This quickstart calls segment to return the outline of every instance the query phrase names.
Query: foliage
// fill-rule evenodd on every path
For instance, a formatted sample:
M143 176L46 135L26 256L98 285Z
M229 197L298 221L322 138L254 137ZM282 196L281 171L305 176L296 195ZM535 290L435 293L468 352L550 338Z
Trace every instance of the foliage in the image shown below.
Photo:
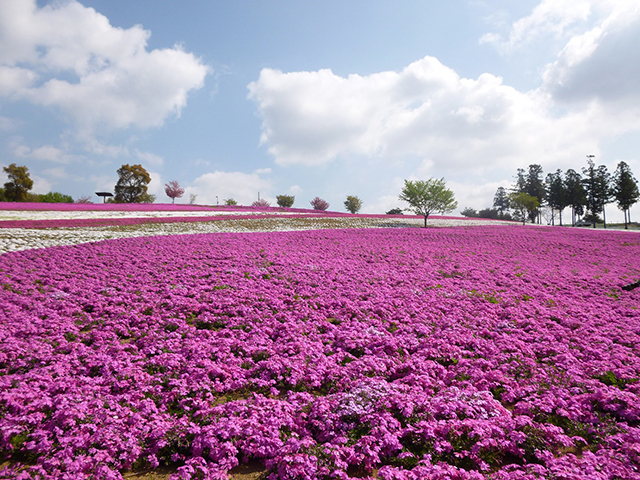
M623 210L625 218L625 228L629 228L627 226L630 221L630 207L639 201L640 195L637 182L632 173L629 166L625 162L621 161L618 165L613 178L613 194L619 209Z
M253 207L269 207L272 205L267 200L263 198L253 202L251 205Z
M231 198L229 198L223 200L224 205L229 206L233 206L238 205L238 203L235 199Z
M589 156L587 166L582 169L584 177L583 182L586 194L586 208L589 213L589 217L593 222L594 229L597 223L594 220L598 218L598 214L604 212L605 204L610 201L612 194L612 190L610 185L611 181L611 177L607 170L606 166L602 165L596 167L594 161Z
M145 203L149 204L150 203L154 203L156 199L156 196L147 192L145 192L140 196L138 204L139 203Z
M356 214L362 207L362 201L359 197L355 196L347 196L347 197L344 203L345 209L349 212L353 214Z
M403 210L399 208L394 208L386 212L387 215L403 215Z
M464 217L477 218L478 216L478 211L470 207L466 207L460 212Z
M46 194L41 194L37 196L37 201L44 203L74 203L73 199L70 195L66 195L58 192L50 192Z
M91 197L85 195L78 197L75 201L75 203L82 204L89 204L94 203L91 201Z
M191 205L195 204L197 196L197 194L192 194L194 193L190 194L190 198L189 202Z
M28 168L25 166L18 166L14 163L2 168L8 178L8 182L4 183L4 196L8 202L21 202L27 200L29 190L33 187L33 181L29 175Z
M149 173L139 164L134 165L124 164L117 171L119 178L115 186L115 192L114 201L117 203L146 203L149 198L147 195L148 185L151 180Z
M5 195L5 192L4 188L0 187L0 202L4 202L8 201Z
M524 226L527 216L528 212L534 211L538 208L540 204L539 200L535 197L528 194L524 192L514 192L510 194L509 199L510 204L516 212L518 216L517 218L521 219Z
M573 169L568 169L564 178L565 189L567 196L567 206L572 206L572 225L575 225L576 221L576 216L582 215L587 201L586 196L586 192L583 184L581 175Z
M295 196L293 195L288 195L282 194L284 195L277 195L276 197L277 205L283 208L288 208L293 206L295 200Z
M175 203L175 198L181 198L186 191L179 185L178 181L173 180L166 184L165 185L165 192L168 197L172 199L172 203Z
M493 202L493 207L498 210L500 219L503 219L507 213L510 208L508 194L507 190L503 187L499 187L496 191Z
M529 218L533 223L539 216L539 212L538 208L544 201L546 196L546 190L542 175L543 175L543 170L541 166L537 164L530 164L527 171L523 169L518 169L514 191L519 192L526 193L530 196L538 199L538 205L535 209L526 211Z
M562 212L569 204L569 198L564 179L563 178L562 172L559 168L555 173L549 173L545 180L547 192L547 204L553 209L558 211L560 216L560 225L562 225ZM552 222L555 220L552 214Z
M329 203L325 200L319 197L316 197L310 201L310 203L314 210L318 210L323 211L327 210L329 207Z
M426 228L428 216L432 213L445 213L453 211L457 208L457 203L451 190L447 188L444 179L445 178L437 179L432 178L425 181L418 180L414 181L405 180L403 189L398 199L407 202L411 206L408 208L418 215L423 215Z

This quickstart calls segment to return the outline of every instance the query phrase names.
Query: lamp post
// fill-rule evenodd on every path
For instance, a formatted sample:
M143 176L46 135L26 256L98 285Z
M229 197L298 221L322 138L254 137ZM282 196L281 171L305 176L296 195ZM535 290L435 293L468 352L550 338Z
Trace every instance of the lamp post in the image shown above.
M216 195L216 206L219 206L218 197L218 195Z

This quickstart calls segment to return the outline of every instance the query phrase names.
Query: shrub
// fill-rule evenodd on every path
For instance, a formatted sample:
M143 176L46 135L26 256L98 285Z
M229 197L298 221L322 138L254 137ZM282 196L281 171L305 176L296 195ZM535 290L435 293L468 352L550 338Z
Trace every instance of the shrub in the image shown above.
M399 208L395 208L386 212L386 214L391 215L403 215L403 210Z
M293 205L295 200L295 196L291 195L277 195L276 198L278 206L285 208L294 206Z
M224 205L231 206L239 205L238 204L238 203L235 199L231 198L223 200Z
M73 199L70 195L66 195L58 192L50 192L45 194L41 194L37 196L37 201L44 203L74 203Z
M315 197L314 199L310 201L310 203L314 210L319 210L324 211L328 209L329 208L329 204L326 200L322 199L319 197Z

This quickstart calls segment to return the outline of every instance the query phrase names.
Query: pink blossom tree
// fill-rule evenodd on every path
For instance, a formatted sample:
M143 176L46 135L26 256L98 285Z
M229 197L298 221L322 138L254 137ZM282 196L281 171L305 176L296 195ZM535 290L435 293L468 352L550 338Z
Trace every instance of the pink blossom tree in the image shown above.
M181 188L178 182L174 180L169 182L170 183L165 184L165 191L166 195L172 199L172 203L175 203L175 199L182 197L185 192L184 188Z
M325 200L319 197L315 197L314 199L310 201L310 203L314 210L319 210L324 211L328 209L329 207L329 203Z

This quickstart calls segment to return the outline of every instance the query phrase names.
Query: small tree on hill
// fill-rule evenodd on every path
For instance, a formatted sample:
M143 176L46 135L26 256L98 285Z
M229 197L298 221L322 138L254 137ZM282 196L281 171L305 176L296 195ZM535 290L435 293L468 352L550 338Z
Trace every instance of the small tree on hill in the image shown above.
M314 210L318 210L323 211L327 210L329 207L329 203L323 199L319 197L316 197L310 201L310 203Z
M394 208L386 212L387 215L403 215L403 210L399 208Z
M424 181L411 181L405 180L404 187L399 197L400 200L407 202L411 206L406 210L410 210L419 215L423 215L425 229L427 226L427 220L429 215L434 212L441 213L451 212L457 208L457 203L451 190L447 188L444 179L431 179Z
M137 203L148 202L149 197L147 193L148 185L151 180L149 173L140 165L130 165L126 164L121 166L117 171L119 178L114 190L115 190L114 202L119 203Z
M537 197L532 196L524 192L515 192L509 195L510 204L517 214L519 219L521 219L524 226L527 218L527 213L537 210L540 205L540 203Z
M265 199L259 199L261 200L254 201L251 206L254 207L270 207L271 204Z
M3 170L6 174L9 181L4 184L4 196L7 201L14 202L20 202L27 201L29 192L33 186L33 182L29 175L28 168L25 166L17 166L14 162L7 167L3 167Z
M229 206L233 206L238 205L238 203L235 199L231 198L229 198L223 200L224 205Z
M293 206L295 200L295 196L291 195L278 195L277 194L276 199L278 206L285 208L288 208Z
M360 198L356 196L347 196L347 197L344 203L346 210L353 214L356 214L362 207L362 202Z
M174 180L169 182L170 183L165 184L165 192L168 197L172 199L172 203L175 203L175 198L181 198L186 191L182 188L181 188L178 182Z

